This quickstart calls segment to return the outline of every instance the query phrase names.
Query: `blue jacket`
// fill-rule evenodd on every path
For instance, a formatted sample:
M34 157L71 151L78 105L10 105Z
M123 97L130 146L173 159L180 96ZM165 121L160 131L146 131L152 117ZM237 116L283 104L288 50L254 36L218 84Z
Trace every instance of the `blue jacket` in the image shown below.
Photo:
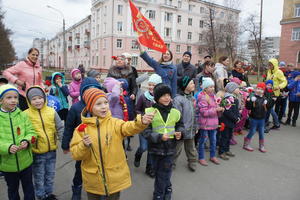
M52 86L50 90L50 95L55 96L59 99L60 103L60 108L63 109L68 109L69 107L68 100L67 98L69 94L68 86L66 85L65 84L65 78L64 74L63 74L59 72L53 72L51 80ZM54 81L54 79L56 75L58 75L62 77L62 87L59 87Z
M289 81L288 88L289 92L290 90L289 95L289 101L294 102L300 102L300 96L298 96L296 95L300 93L300 80L296 81L294 79L290 79Z
M162 80L163 84L164 83L170 87L172 92L172 97L176 97L175 96L177 92L177 70L176 66L172 64L168 65L164 65L156 61L149 56L147 52L143 52L140 56L147 64L155 70L155 74L156 73L161 76Z
M76 127L80 124L81 124L81 113L85 106L85 104L83 100L80 100L80 101L72 105L68 113L68 114L65 125L65 129L63 135L62 142L61 146L63 150L69 150L69 145L73 136L73 133ZM86 77L83 81L81 85L80 90L81 99L85 90L91 87L100 88L98 89L103 89L100 84L96 81L96 79L90 77Z

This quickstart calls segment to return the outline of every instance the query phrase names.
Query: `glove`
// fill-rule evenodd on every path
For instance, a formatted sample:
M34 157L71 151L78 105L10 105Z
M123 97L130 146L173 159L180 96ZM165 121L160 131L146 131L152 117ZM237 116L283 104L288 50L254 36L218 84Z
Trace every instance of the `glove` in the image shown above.
M266 100L265 99L263 103L266 105L268 101Z
M254 102L258 99L254 96L252 96L251 99L252 102Z

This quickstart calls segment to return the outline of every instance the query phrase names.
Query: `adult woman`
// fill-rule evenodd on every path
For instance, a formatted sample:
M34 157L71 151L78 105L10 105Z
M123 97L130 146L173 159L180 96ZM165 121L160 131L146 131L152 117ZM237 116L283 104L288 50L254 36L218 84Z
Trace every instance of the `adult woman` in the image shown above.
M219 58L219 63L216 63L215 68L214 77L215 75L216 83L216 87L217 91L224 90L224 80L225 78L228 79L228 73L227 69L229 65L229 58L227 56L223 56Z
M249 86L248 79L245 71L242 67L242 62L239 60L238 60L234 62L234 64L232 72L232 76L237 78L242 81L246 82L247 86Z
M39 64L38 59L39 54L39 50L35 48L31 48L30 50L29 48L28 54L26 59L7 69L3 72L3 74L9 81L10 82L15 84L18 86L18 90L20 94L19 101L19 106L21 110L26 110L28 107L25 95L28 88L32 86L37 85L41 86L43 89L42 73L42 69Z
M140 56L148 65L154 69L157 74L161 76L162 80L162 82L169 86L171 89L172 93L172 97L176 97L175 96L177 92L177 69L175 65L173 65L172 61L173 57L172 52L169 50L162 54L160 61L156 61L148 55L148 54L139 43L139 42L136 43L138 44L140 51Z
M212 79L213 81L214 79L213 74L215 70L215 63L211 61L206 61L203 65L203 71L196 76L196 90L199 91L200 89L200 85L201 87L203 77L208 77Z

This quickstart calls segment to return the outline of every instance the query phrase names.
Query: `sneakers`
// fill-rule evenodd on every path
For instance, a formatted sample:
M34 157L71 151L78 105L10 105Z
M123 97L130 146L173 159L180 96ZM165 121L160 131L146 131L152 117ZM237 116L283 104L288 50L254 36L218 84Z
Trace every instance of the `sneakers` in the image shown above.
M155 177L155 173L153 169L151 168L153 167L147 167L145 172L150 178L154 178Z
M196 171L196 167L195 163L188 163L188 168L191 172L195 172Z
M228 158L227 155L224 153L223 153L219 155L220 158L224 160L229 160L229 156Z
M259 143L259 151L263 153L266 153L267 152L264 146L264 140L260 140Z
M213 158L210 158L210 161L215 164L218 165L220 164L219 160L215 157L211 157Z
M244 149L251 152L255 150L250 146L250 144L251 140L246 137L244 138L244 142L243 149Z
M199 161L200 165L204 166L208 166L208 164L206 160L204 159L200 159Z
M140 166L140 162L142 155L136 153L135 155L134 164L135 167L139 167Z
M296 127L296 121L293 121L292 124L293 127Z
M290 125L291 124L291 120L287 119L285 123L283 124L286 125Z
M230 152L225 152L226 155L230 157L235 157L235 153L234 155L233 153L229 151Z
M271 127L271 130L278 130L280 127L280 125L275 125Z
M233 138L231 139L230 140L230 145L236 145L237 143L237 141Z

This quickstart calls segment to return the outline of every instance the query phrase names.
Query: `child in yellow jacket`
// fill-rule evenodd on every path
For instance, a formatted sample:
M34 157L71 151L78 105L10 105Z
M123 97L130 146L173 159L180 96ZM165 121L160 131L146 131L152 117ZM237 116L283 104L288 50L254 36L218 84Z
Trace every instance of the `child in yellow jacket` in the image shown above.
M87 193L88 199L100 199L105 198L111 200L116 200L120 198L120 191L121 191L131 186L131 181L129 168L127 164L124 150L122 144L123 138L129 136L139 133L147 127L152 121L154 113L146 114L142 117L138 115L135 121L130 121L126 122L120 119L114 118L110 114L108 100L106 94L101 90L94 88L90 88L84 92L83 100L86 104L86 108L82 111L82 123L75 131L70 145L70 149L72 156L75 160L82 160L81 166L83 183L85 189Z
M29 117L38 136L35 145L33 145L33 173L35 190L35 194L38 200L41 199L57 199L53 193L53 189L55 174L56 157L57 141L58 135L62 135L64 130L64 125L58 114L57 114L53 108L47 106L47 98L45 93L43 89L38 86L33 86L27 90L26 95L27 100L29 108L24 111Z

